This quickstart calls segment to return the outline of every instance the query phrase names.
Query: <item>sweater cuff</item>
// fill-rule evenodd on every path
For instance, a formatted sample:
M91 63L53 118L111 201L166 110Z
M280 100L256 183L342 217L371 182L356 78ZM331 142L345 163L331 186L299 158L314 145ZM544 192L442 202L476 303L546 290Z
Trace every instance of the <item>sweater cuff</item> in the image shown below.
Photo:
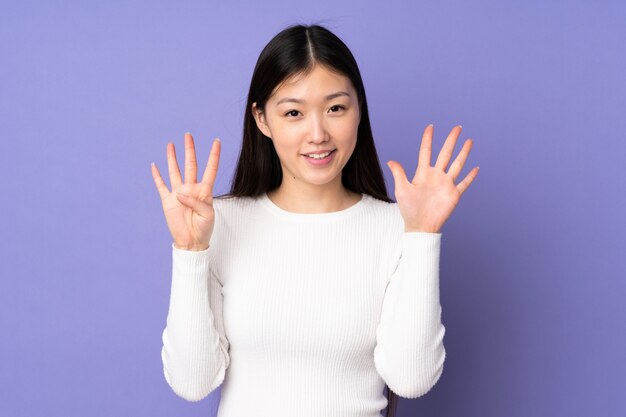
M172 242L172 250L173 266L176 271L188 276L197 276L206 277L210 265L209 256L209 248L201 251L184 250L177 248Z
M404 232L401 239L402 247L402 254L412 260L410 268L416 271L426 272L428 276L433 277L437 275L439 266L442 233L418 232Z
M419 246L419 247L427 250L438 249L441 244L442 232L436 232L432 233L430 232L403 232L402 237L402 242L404 245L409 244L413 246Z

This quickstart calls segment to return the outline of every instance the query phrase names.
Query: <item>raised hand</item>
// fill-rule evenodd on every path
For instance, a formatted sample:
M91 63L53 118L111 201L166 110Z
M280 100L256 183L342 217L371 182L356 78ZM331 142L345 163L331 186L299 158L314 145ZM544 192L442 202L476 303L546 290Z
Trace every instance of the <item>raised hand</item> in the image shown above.
M185 179L183 184L173 143L167 143L167 157L169 174L172 191L169 191L156 166L152 163L152 175L161 199L167 224L174 241L175 248L198 251L207 249L213 231L215 214L213 207L213 188L218 168L221 148L221 143L218 137L214 140L207 165L201 182L197 184L197 163L193 138L190 133L185 133Z
M420 147L418 165L413 179L409 182L401 164L392 160L386 162L393 174L395 185L395 197L405 224L405 232L420 231L434 233L438 233L457 205L461 196L478 174L479 167L474 167L461 182L455 185L455 181L464 165L473 143L472 139L466 140L459 154L452 163L447 173L446 170L462 127L456 125L448 136L439 154L434 167L430 165L431 159L432 139L434 128L432 124L425 128Z

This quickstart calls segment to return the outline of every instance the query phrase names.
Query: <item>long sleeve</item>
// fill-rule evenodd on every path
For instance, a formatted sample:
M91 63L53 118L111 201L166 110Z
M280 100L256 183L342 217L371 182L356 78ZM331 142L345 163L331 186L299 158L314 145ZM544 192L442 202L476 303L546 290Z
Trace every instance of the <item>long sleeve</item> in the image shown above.
M223 298L221 285L213 273L211 266L210 247L203 251L190 251L178 249L172 243L172 277L170 301L166 326L162 334L162 345L161 355L165 379L174 392L179 396L189 401L198 401L204 398L223 382L230 360L228 351L229 343L225 335L222 312Z
M441 233L413 232L403 232L400 243L401 252L385 291L380 319L376 333L376 346L374 352L374 360L377 371L393 392L405 398L416 398L424 395L435 385L442 373L446 354L443 342L445 328L441 322L441 308L439 294L439 265Z

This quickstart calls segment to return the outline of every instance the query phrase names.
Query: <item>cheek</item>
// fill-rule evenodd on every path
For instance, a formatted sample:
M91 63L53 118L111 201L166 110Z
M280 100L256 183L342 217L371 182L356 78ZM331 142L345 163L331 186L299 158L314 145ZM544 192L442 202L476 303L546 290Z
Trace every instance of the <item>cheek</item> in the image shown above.
M345 148L353 149L356 145L357 138L358 134L358 125L351 123L347 123L337 126L335 133L335 138L340 141Z
M306 126L301 123L279 122L275 124L273 131L276 144L282 148L287 149L299 146L299 144L303 136L306 136Z
M281 137L275 136L274 139L274 146L275 150L281 160L286 162L295 158L299 156L299 151L301 150L300 141L298 141L296 136L291 135L279 136Z
M335 127L338 133L343 137L356 137L358 131L359 119L358 113L351 112L351 114L341 118Z

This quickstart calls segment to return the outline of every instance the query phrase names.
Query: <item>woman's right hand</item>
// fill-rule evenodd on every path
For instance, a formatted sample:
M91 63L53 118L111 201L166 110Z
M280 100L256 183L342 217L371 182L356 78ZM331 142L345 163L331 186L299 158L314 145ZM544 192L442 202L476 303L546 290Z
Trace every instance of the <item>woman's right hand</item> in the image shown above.
M167 143L167 157L169 174L172 191L169 191L156 166L152 163L152 175L161 198L162 204L168 227L173 238L175 247L181 249L198 251L207 249L213 231L215 215L213 207L213 188L218 168L221 148L221 142L217 137L213 142L208 162L201 182L197 184L197 163L193 138L190 133L185 133L185 180L183 184L173 143Z

